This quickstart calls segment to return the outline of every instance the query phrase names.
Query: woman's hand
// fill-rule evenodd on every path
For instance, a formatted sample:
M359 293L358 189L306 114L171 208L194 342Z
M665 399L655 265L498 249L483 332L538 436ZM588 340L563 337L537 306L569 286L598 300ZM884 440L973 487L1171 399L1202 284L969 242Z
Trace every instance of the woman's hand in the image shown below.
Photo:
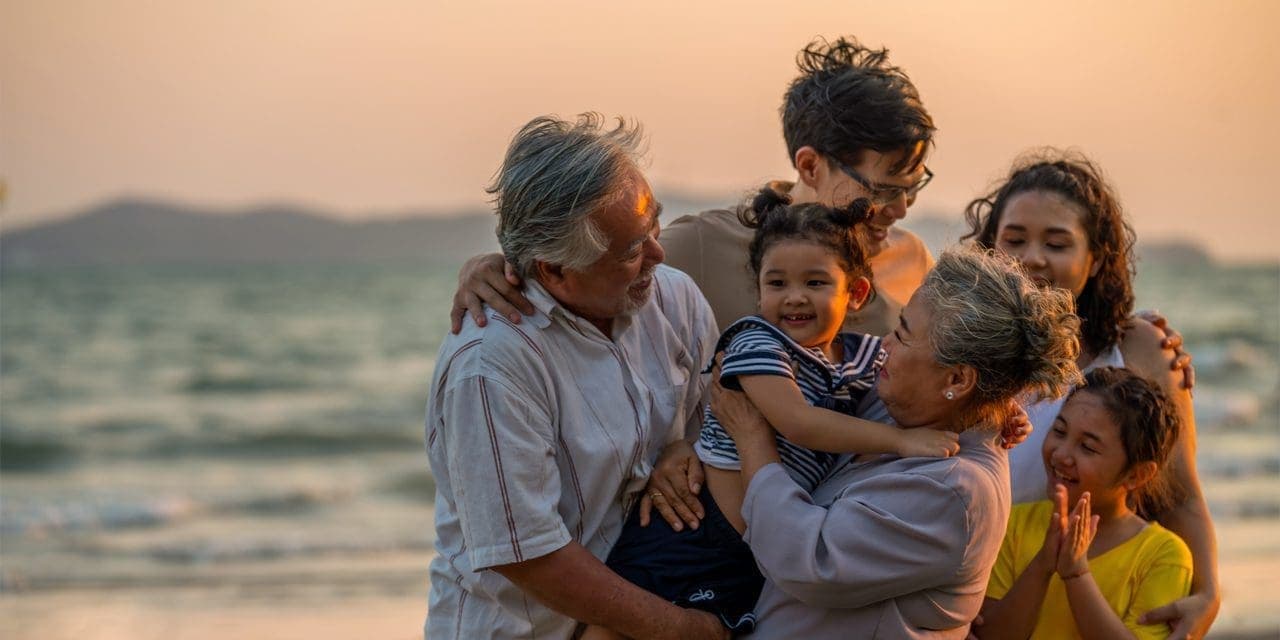
M1004 449L1011 449L1025 441L1032 432L1033 427L1024 409L1016 400L1010 399L1008 403L1007 419L1001 431L1001 442Z
M1144 613L1139 619L1139 624L1154 624L1165 623L1172 628L1169 640L1198 640L1204 638L1217 615L1221 603L1220 598L1215 595L1206 593L1196 593Z
M927 428L903 429L897 449L897 454L901 457L948 457L955 454L959 451L958 434L948 431L943 431Z
M720 384L720 361L723 355L717 353L710 396L710 406L718 421L735 443L741 464L740 473L742 485L745 492L757 471L771 463L780 462L776 433L762 414L744 393L728 390Z
M639 505L639 521L641 526L648 526L653 508L657 508L660 516L676 531L681 531L686 523L691 529L697 529L705 513L698 496L704 477L703 467L692 446L683 440L678 440L664 447L652 472Z
M727 389L720 384L719 363L721 356L717 355L717 363L713 370L710 404L713 413L720 424L734 441L740 452L745 445L766 440L772 444L776 434L763 415L744 393Z
M1070 516L1060 542L1056 567L1056 571L1063 580L1079 577L1089 572L1088 551L1097 531L1099 517L1091 514L1090 494L1086 491L1081 496Z
M1161 344L1161 348L1173 352L1173 358L1170 362L1169 368L1174 371L1181 371L1183 375L1182 384L1183 389L1190 390L1194 387L1195 379L1194 368L1191 363L1193 357L1183 349L1183 339L1180 333L1169 326L1166 318L1156 310L1140 310L1134 315L1150 323L1163 332L1165 336Z
M521 313L532 315L536 309L520 290L523 285L521 278L516 274L513 266L506 262L501 253L478 255L465 262L459 272L459 286L454 296L450 313L452 334L460 332L464 315L469 312L477 326L483 327L486 323L483 308L485 304L515 323L520 323Z

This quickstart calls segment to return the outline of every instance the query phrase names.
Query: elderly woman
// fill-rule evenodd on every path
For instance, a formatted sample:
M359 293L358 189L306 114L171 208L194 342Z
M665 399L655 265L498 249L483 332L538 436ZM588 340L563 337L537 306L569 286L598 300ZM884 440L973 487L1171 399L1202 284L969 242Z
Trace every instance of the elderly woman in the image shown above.
M902 427L923 427L959 433L961 449L953 458L856 457L837 467L810 496L781 468L774 432L744 397L716 386L712 407L736 443L741 458L747 540L767 581L756 611L759 621L757 638L820 637L963 638L982 603L987 579L1002 539L1010 507L1009 466L998 437L1011 397L1028 390L1058 396L1077 378L1078 324L1070 297L1065 292L1038 288L1010 262L984 253L946 252L901 313L898 326L884 344L888 354L877 389L891 417Z

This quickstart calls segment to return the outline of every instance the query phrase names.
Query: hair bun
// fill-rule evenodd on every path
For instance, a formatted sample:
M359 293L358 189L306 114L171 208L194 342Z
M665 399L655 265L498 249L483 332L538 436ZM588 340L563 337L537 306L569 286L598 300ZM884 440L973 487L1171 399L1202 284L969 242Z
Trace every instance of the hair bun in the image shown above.
M750 207L740 213L739 218L744 225L750 228L756 228L764 225L765 221L775 215L786 215L786 207L792 203L789 194L778 191L767 185L760 189L752 199Z
M866 198L857 198L844 207L836 208L832 208L831 220L838 225L845 227L851 227L857 224L867 221L872 215L875 209L870 200Z

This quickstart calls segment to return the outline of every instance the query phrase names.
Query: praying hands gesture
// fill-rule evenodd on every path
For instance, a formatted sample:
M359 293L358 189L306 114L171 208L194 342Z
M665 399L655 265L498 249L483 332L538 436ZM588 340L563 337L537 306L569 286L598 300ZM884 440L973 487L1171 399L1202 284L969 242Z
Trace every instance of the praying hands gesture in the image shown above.
M1058 546L1054 571L1065 581L1082 577L1089 572L1088 550L1097 532L1099 517L1091 514L1091 501L1089 492L1084 492L1068 518L1066 514L1065 488L1058 484L1055 488L1055 504L1058 508L1053 517L1057 525L1050 528L1050 532L1046 537L1046 546L1051 536L1056 537ZM1060 529L1057 535L1052 534L1055 528Z
M1097 532L1099 517L1091 514L1091 496L1087 491L1081 496L1071 513L1067 513L1067 490L1062 484L1056 484L1051 498L1054 503L1054 509L1043 545L1032 563L1033 567L1043 574L1050 575L1055 573L1065 581L1081 577L1089 572L1088 550Z

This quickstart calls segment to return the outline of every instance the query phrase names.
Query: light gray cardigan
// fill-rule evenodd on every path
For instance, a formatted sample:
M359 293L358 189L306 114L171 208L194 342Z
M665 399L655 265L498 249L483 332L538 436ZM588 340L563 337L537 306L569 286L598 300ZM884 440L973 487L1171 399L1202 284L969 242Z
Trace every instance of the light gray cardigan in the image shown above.
M760 622L754 638L964 638L983 601L988 577L1005 533L1010 507L1009 461L994 431L972 430L960 435L960 454L950 458L901 458L884 456L863 462L847 462L824 480L811 497L799 488L777 463L758 471L748 488L742 509L747 526L745 536L767 581L755 611Z

